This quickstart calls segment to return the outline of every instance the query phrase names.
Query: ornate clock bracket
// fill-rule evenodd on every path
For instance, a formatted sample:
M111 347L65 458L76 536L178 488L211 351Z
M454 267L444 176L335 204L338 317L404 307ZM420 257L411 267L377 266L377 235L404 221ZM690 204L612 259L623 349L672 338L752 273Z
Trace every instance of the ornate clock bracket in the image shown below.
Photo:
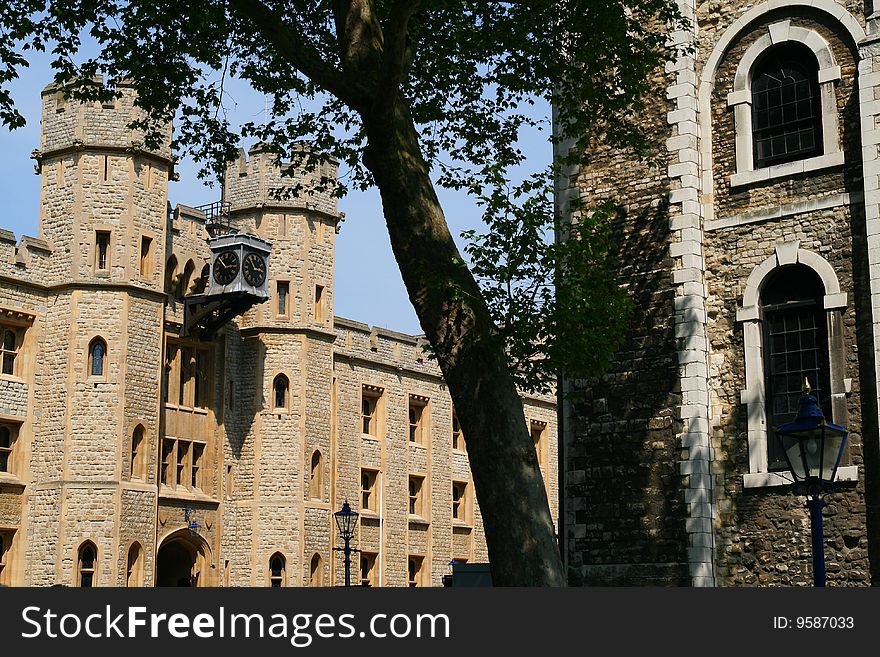
M209 340L213 338L217 330L226 324L233 318L241 315L255 305L267 300L260 299L246 293L227 293L221 298L211 297L205 294L190 295L184 298L183 323L180 333L180 337L187 337L198 331L202 339Z
M252 307L268 299L268 269L271 244L257 236L247 233L235 233L210 237L208 241L211 251L210 283L206 293L184 296L183 323L180 334L182 338L199 332L204 339L211 339L217 331L234 317L241 315Z

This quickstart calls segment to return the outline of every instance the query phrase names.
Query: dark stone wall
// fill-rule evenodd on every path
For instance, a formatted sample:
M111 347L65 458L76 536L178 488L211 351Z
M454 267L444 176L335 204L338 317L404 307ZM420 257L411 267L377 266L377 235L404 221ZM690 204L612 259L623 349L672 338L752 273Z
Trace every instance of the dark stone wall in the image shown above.
M672 260L669 254L666 166L650 169L625 155L607 150L598 151L592 168L581 172L576 184L589 204L610 199L619 205L614 226L621 281L635 305L631 323L609 370L598 382L569 381L565 467L567 557L571 584L592 585L655 585L686 584L688 580L682 477L678 473L679 448L676 444L677 367L672 312L674 289L671 276ZM670 134L663 104L647 117L660 149Z

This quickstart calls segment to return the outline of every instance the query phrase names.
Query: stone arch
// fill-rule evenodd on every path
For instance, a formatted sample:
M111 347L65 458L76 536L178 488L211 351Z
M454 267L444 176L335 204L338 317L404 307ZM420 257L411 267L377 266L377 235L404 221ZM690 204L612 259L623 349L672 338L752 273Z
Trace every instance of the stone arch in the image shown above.
M174 586L185 587L202 587L216 585L211 548L203 537L187 528L182 528L171 532L159 542L156 558L155 586L160 587Z
M175 282L177 277L178 261L176 255L172 254L167 260L165 270L164 291L171 296L175 296Z
M144 568L145 556L143 547L140 542L135 540L131 542L126 553L126 568L125 587L142 587L144 584Z
M801 8L822 13L831 21L840 26L851 39L850 45L857 58L858 45L866 36L865 31L854 16L833 0L803 0L791 2L787 0L770 0L754 7L730 25L717 41L703 68L699 79L697 93L697 106L705 109L699 113L698 128L701 167L700 180L701 193L707 200L703 205L703 222L713 220L712 200L714 187L713 170L712 125L711 98L715 83L715 78L722 60L734 42L754 23L776 10ZM737 148L737 171L747 171L744 159L751 154L751 150ZM811 36L808 46L825 55L822 46ZM791 25L787 29L781 26L773 32L791 37ZM744 92L745 88L736 89L727 102L742 100L733 95ZM826 68L828 75L834 70L834 66ZM776 38L767 34L768 39ZM743 78L739 76L739 85ZM843 155L834 155L837 159ZM740 115L745 110L739 109Z
M846 293L841 292L838 278L831 264L821 256L811 251L799 248L799 242L793 241L776 245L774 253L753 269L748 278L743 294L742 307L737 313L737 322L742 322L745 372L745 386L740 395L741 404L746 405L749 472L743 476L743 485L747 488L791 484L790 480L781 474L768 471L768 441L771 437L767 425L764 353L764 340L762 324L761 295L764 286L779 268L794 265L806 266L816 273L824 289L822 304L828 324L829 367L832 406L830 413L835 423L848 425L845 395L847 385L845 379L845 346L843 342L842 313L848 305ZM851 470L845 467L839 471L838 479L847 479L855 475Z
M195 264L192 258L189 258L184 267L179 287L179 296L184 296L189 292L189 288L192 281L192 277L195 270Z

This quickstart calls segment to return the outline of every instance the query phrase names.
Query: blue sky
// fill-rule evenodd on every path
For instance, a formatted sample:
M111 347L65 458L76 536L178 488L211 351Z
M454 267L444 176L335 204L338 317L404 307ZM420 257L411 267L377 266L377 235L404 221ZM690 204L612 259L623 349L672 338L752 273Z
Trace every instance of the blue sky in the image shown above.
M340 201L339 208L346 216L337 239L335 281L335 313L340 316L403 332L417 334L422 332L408 298L392 254L377 189L365 193L353 192ZM11 132L0 127L0 193L5 210L0 218L0 227L13 231L19 237L24 234L36 236L38 232L39 202L39 177L35 174L31 152L39 146L40 91L52 78L46 59L42 57L31 60L31 66L13 86L13 94L19 109L28 121L27 126ZM169 199L172 205L179 203L194 206L220 200L220 187L209 188L196 178L196 164L184 158L178 167L181 181L170 184ZM463 194L438 190L448 223L461 248L464 244L458 236L463 230L481 227L480 210ZM245 122L261 115L264 106L263 97L240 85L234 91L235 104L230 115L233 121ZM530 158L530 168L544 167L549 161L551 151L544 135L525 141L523 148Z

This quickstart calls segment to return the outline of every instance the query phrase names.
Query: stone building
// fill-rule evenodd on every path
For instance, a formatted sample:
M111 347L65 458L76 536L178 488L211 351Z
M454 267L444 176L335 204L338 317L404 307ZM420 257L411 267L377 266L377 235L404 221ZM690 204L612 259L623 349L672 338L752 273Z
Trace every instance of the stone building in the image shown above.
M600 382L567 381L564 388L571 395L562 412L563 492L561 527L571 581L590 584L729 586L804 585L812 580L809 518L800 497L792 493L771 428L793 419L803 379L809 378L827 418L850 429L848 446L824 515L828 585L853 586L880 582L878 387L880 278L880 14L871 2L824 0L680 0L679 6L693 28L671 35L675 43L692 47L657 76L667 102L644 115L651 130L660 135L666 165L648 170L627 154L604 149L592 166L560 180L559 204L563 211L571 198L614 199L620 209L621 274L636 304L635 318L610 370Z
M353 582L379 586L438 586L451 561L487 561L487 552L463 436L437 365L424 354L423 339L334 317L334 243L340 218L335 198L310 186L310 176L337 174L331 160L300 179L312 192L280 201L276 189L287 185L271 155L254 147L230 166L223 191L228 226L271 242L267 299L226 323L211 337L183 329L185 298L204 292L211 274L205 211L180 205L170 211L167 186L174 176L171 149L143 150L143 137L127 126L136 115L131 88L113 103L74 103L50 86L43 93L42 140L34 155L41 180L39 239L0 232L0 584L22 586L293 586L342 584L343 567L333 515L347 499L360 514L353 568ZM544 470L550 499L556 500L556 410L552 397L524 397L524 407Z

